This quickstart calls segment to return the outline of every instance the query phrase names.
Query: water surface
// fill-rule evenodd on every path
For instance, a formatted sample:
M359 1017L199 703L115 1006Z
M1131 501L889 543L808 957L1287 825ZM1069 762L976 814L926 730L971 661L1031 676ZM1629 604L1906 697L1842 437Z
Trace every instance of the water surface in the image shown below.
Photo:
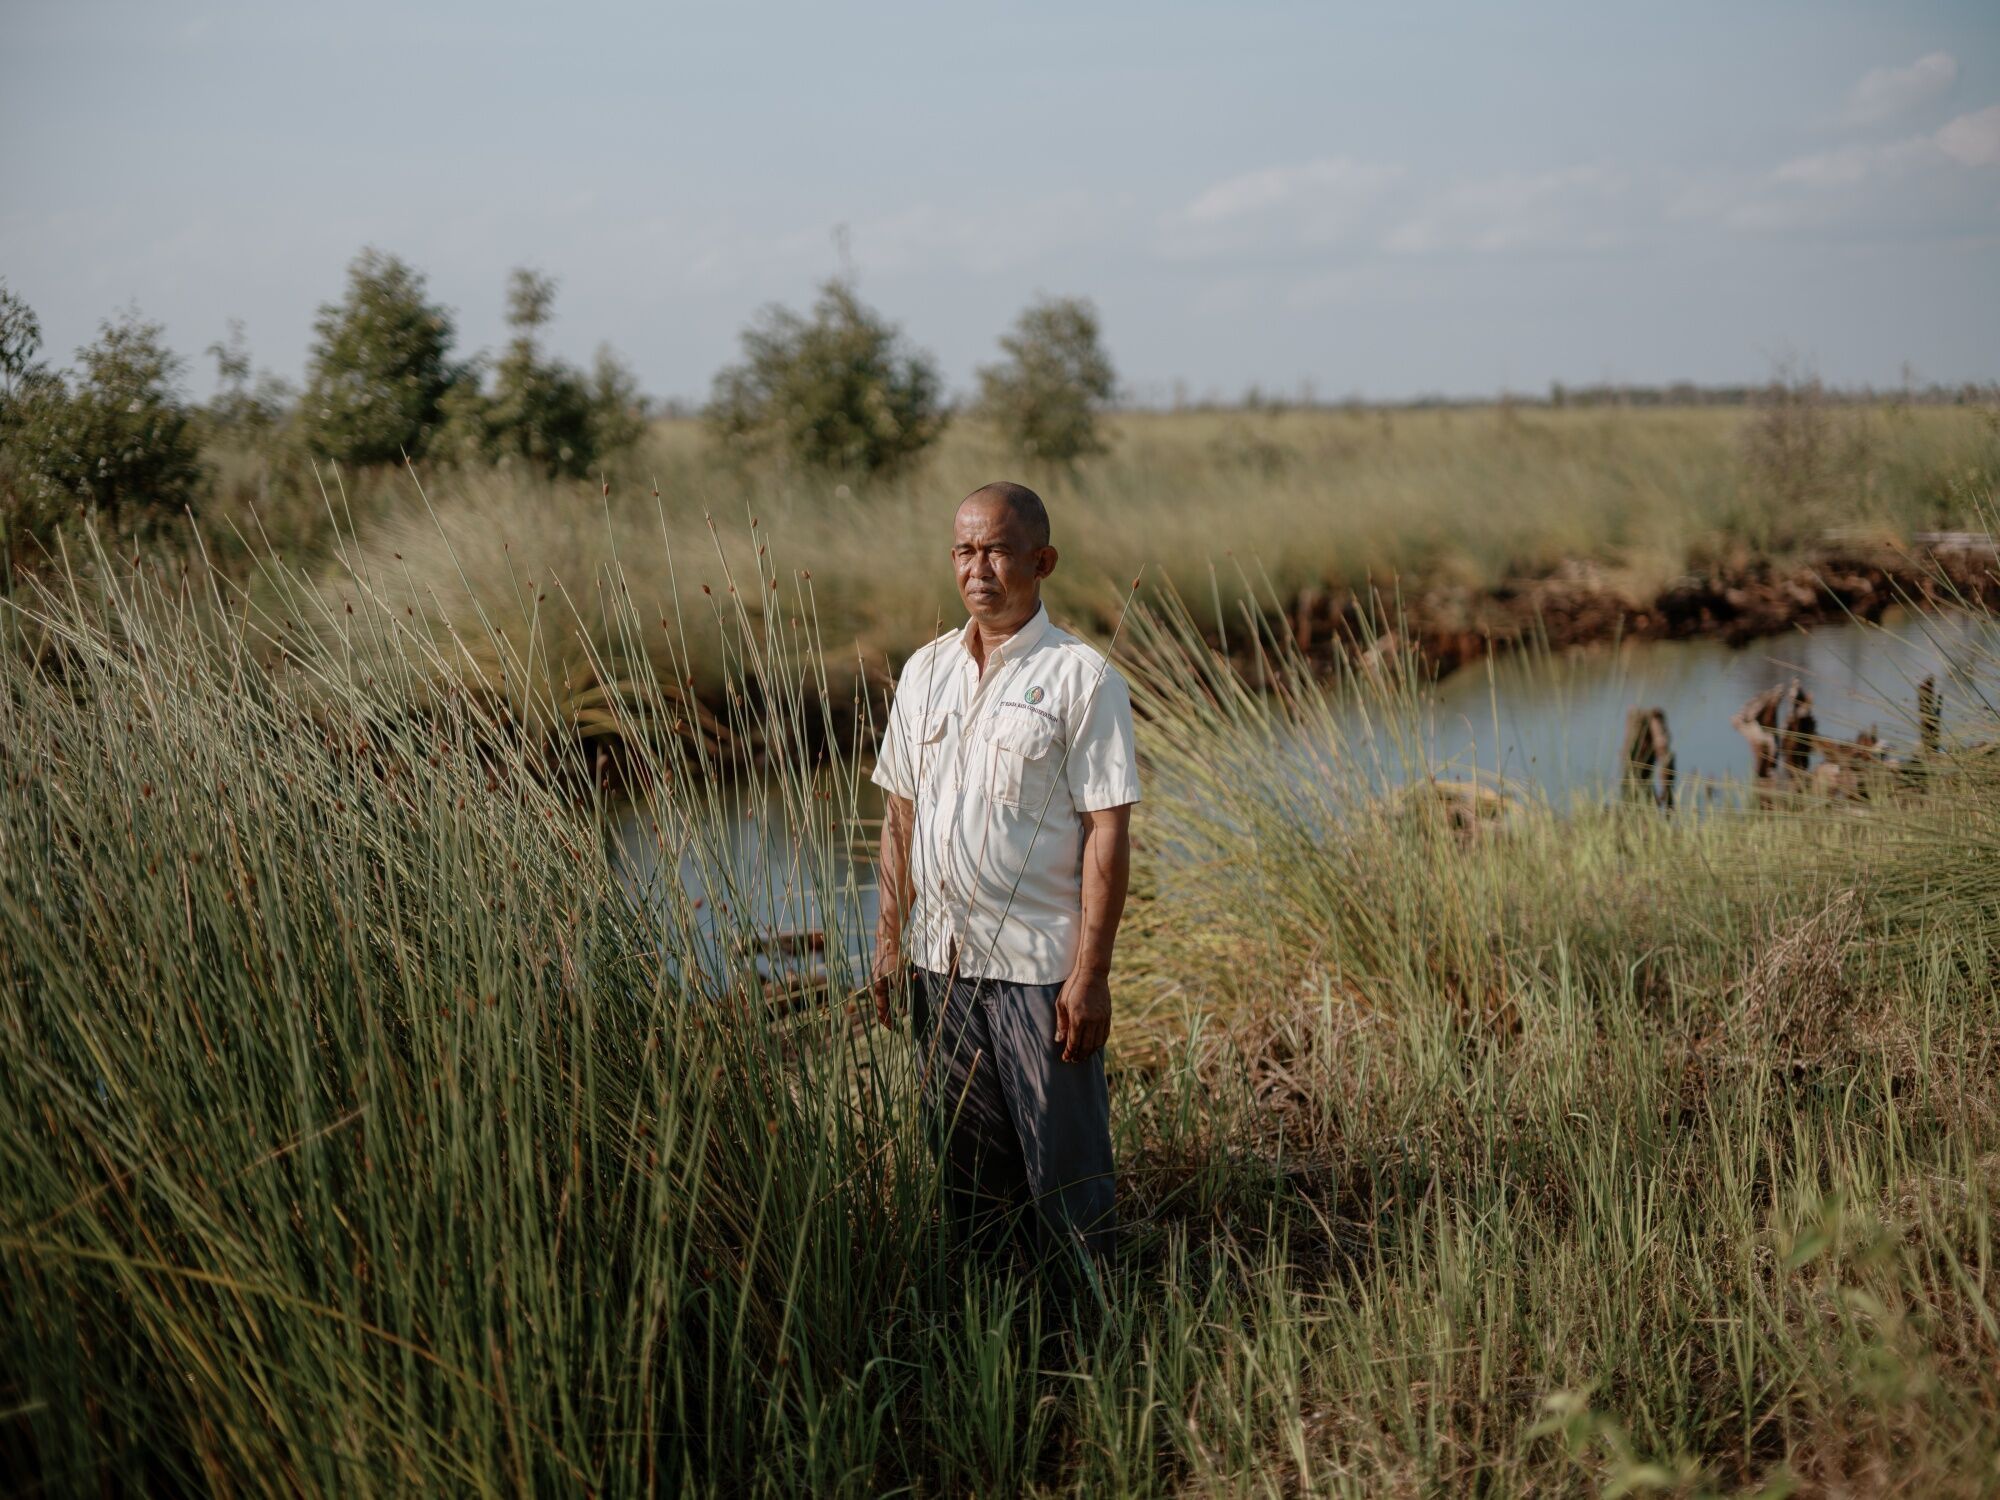
M1432 770L1437 775L1494 778L1543 793L1559 805L1616 796L1627 709L1636 706L1666 710L1684 802L1739 797L1750 772L1750 750L1730 724L1731 716L1753 695L1796 678L1812 693L1822 735L1846 739L1873 727L1892 755L1910 753L1915 745L1914 686L1924 675L1935 675L1943 695L1946 738L1968 722L1993 723L2000 709L2000 626L1974 616L1899 616L1879 626L1841 624L1731 647L1710 641L1631 642L1553 657L1523 654L1470 665L1435 685L1426 695L1424 731ZM777 819L751 815L769 788L740 787L725 795L727 878L688 856L671 872L660 869L656 847L641 815L628 814L619 825L630 880L641 894L670 878L699 905L710 963L746 920L759 932L825 931L829 946L861 959L869 947L877 906L872 859L844 849L816 865L803 861ZM864 816L879 816L877 793L868 786Z
M1893 754L1915 751L1915 683L1934 675L1942 694L1946 737L1967 721L1993 723L2000 700L2000 627L1980 617L1899 615L1878 626L1846 623L1759 640L1737 649L1712 641L1648 641L1582 650L1562 657L1519 655L1468 666L1437 684L1426 729L1433 759L1541 790L1557 803L1616 795L1627 709L1661 707L1666 713L1681 780L1707 783L1711 794L1749 778L1750 750L1729 721L1758 692L1797 680L1811 693L1822 736L1849 740L1872 727Z

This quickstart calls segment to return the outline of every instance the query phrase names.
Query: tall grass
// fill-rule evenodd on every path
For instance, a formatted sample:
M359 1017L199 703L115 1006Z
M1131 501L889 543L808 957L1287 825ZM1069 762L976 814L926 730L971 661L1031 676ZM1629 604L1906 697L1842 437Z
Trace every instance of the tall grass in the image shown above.
M521 600L520 634L438 583L425 594L343 531L351 570L316 588L271 559L254 599L219 574L99 558L7 609L0 724L0 1465L56 1494L123 1488L315 1492L1102 1493L1882 1489L1985 1493L2000 1476L2000 1307L1992 1245L2000 1177L2000 963L1990 848L2000 793L1976 756L1859 815L1565 816L1524 805L1491 835L1467 836L1424 800L1384 803L1342 734L1362 711L1423 784L1408 683L1318 683L1272 638L1260 687L1221 664L1172 610L1139 619L1129 659L1151 777L1112 1053L1125 1249L1096 1296L955 1257L943 1243L908 1044L852 1014L855 901L843 852L873 811L832 718L869 716L828 673L815 619L823 562L770 524L690 531L666 503L648 533L613 522L602 567ZM565 682L585 678L650 849L636 865L611 831L597 744L541 731ZM830 929L810 1004L776 992L765 927L808 900ZM701 721L686 687L706 655L727 712ZM746 864L746 818L792 858Z
M1063 561L1049 588L1057 612L1109 626L1138 556L1184 597L1234 606L1246 597L1233 568L1210 574L1219 549L1258 562L1279 598L1330 585L1423 588L1443 597L1577 566L1643 604L1683 571L1731 557L1784 557L1819 546L1829 528L1893 539L1919 529L1968 525L2000 477L2000 416L1993 407L1834 406L1806 391L1767 408L1129 413L1115 419L1110 453L1062 475L1024 475L1049 489ZM738 467L717 456L693 423L664 422L611 474L608 504L595 483L550 483L506 472L428 475L429 504L404 475L327 476L333 505L304 474L272 475L244 454L219 454L225 478L202 523L212 556L247 568L269 545L337 590L357 564L338 552L337 527L359 518L370 570L418 610L441 610L470 639L496 630L521 641L551 580L582 590L614 556L649 593L671 593L659 541L661 526L695 563L684 582L721 586L703 518L727 518L740 574L755 551L740 523L755 514L814 575L821 628L837 674L901 659L955 609L941 562L956 498L1020 464L978 423L963 422L914 474L880 482ZM705 640L690 663L704 694L719 692L726 669Z

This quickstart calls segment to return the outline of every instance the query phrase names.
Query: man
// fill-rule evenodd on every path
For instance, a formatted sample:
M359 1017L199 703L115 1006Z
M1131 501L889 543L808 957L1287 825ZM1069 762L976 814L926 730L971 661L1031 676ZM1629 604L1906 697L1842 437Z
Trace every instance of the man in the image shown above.
M1115 1227L1107 1093L1101 1051L1109 1031L1111 954L1127 891L1130 808L1140 798L1128 689L1103 656L1050 623L1039 594L1058 558L1042 499L1022 485L1001 482L974 491L957 508L951 556L969 621L918 651L899 677L873 778L888 794L880 852L881 907L872 980L879 1018L887 1026L906 970L923 1056L924 1095L942 1134L948 1213L976 1242L991 1248L1015 1231L1039 1251L1053 1243L1107 1250Z

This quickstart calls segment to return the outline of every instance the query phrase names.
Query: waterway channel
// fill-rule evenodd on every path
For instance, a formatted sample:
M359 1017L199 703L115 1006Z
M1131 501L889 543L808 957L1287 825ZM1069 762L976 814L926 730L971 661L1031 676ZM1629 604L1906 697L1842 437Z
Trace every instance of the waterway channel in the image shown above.
M1891 755L1912 752L1916 743L1915 684L1934 676L1943 697L1946 732L2000 718L2000 628L1980 616L1896 614L1876 625L1846 623L1757 640L1737 649L1714 641L1642 641L1586 649L1564 657L1517 655L1469 665L1437 684L1428 709L1425 741L1436 774L1471 773L1539 792L1560 807L1580 797L1600 801L1616 789L1627 709L1636 706L1665 710L1682 784L1708 798L1736 795L1750 771L1750 752L1730 719L1753 695L1796 679L1812 694L1821 736L1848 741L1873 728Z
M1909 754L1916 744L1914 684L1932 675L1942 691L1945 738L2000 721L2000 627L1981 617L1904 615L1878 625L1840 624L1730 647L1713 641L1648 641L1585 649L1560 657L1524 654L1473 664L1437 683L1426 695L1423 739L1432 775L1499 783L1564 807L1615 796L1626 713L1631 706L1664 709L1670 727L1684 807L1739 800L1750 768L1750 751L1729 720L1753 694L1796 679L1812 693L1822 736L1847 740L1872 727L1892 757ZM705 914L713 943L747 919L759 933L824 931L828 944L859 956L872 929L876 904L872 862L857 850L807 870L769 818L755 815L755 789L737 789L727 843L733 861L726 887L689 857L672 876ZM629 814L620 825L631 879L641 891L667 878L642 819ZM872 786L863 816L877 815Z

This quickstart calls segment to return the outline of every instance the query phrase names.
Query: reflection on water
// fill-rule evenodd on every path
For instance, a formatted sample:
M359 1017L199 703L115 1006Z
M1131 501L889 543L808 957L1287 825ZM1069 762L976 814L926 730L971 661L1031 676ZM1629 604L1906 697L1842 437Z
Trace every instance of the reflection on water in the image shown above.
M1519 655L1465 668L1436 686L1427 705L1426 743L1436 775L1496 777L1542 791L1557 803L1615 796L1627 709L1637 706L1665 709L1686 803L1705 782L1708 796L1747 777L1751 754L1729 719L1754 694L1797 678L1812 693L1822 735L1846 740L1873 726L1894 756L1915 746L1914 684L1933 674L1943 692L1946 739L1976 709L1981 722L1992 724L2000 701L2000 627L1972 616L1902 616L1877 627L1847 624L1758 641L1738 650L1713 642L1634 642L1553 659ZM814 840L829 852L816 861L803 859L765 788L748 786L722 796L724 826L709 855L680 854L669 877L644 814L627 813L618 830L631 884L643 899L662 901L661 881L675 880L706 968L746 934L823 932L829 952L865 964L877 909L872 860L833 838ZM880 815L873 787L863 787L865 818Z
M870 951L878 904L872 858L858 860L846 842L826 831L807 841L818 853L808 857L777 811L780 800L769 785L746 784L726 789L718 796L720 825L699 849L685 849L663 863L661 844L644 809L628 808L618 820L617 838L628 888L639 899L661 908L671 901L677 918L677 947L693 949L696 966L713 975L732 971L731 950L758 949L759 970L774 978L819 968L818 952L776 952L755 940L785 935L823 939L826 959L838 970L842 953L859 970ZM864 817L879 817L875 788L865 787Z
M1682 781L1741 782L1750 774L1750 751L1729 720L1754 694L1797 678L1812 695L1822 736L1848 740L1873 726L1893 755L1907 754L1916 747L1914 684L1933 674L1943 694L1946 738L1975 711L1989 725L2000 702L2000 627L1979 617L1899 615L1878 627L1849 623L1757 641L1739 649L1712 642L1634 642L1551 660L1514 657L1465 668L1438 685L1428 739L1435 760L1540 789L1559 804L1579 795L1600 798L1615 794L1627 709L1635 706L1664 708Z

